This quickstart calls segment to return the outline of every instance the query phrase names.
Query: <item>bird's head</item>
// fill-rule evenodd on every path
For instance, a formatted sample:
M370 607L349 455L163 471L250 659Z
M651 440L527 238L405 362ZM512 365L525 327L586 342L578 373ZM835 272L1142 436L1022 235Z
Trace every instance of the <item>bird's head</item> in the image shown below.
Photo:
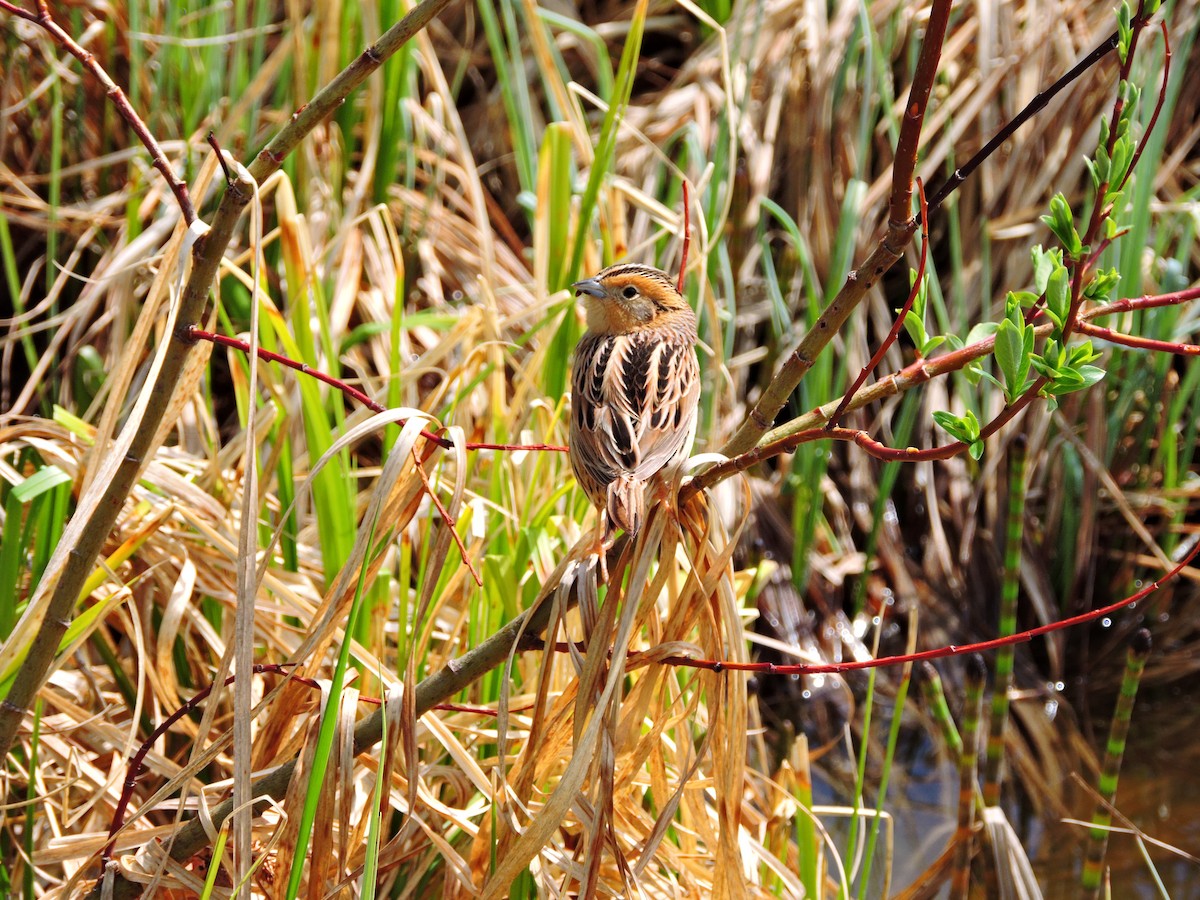
M622 334L657 326L675 318L685 311L690 315L692 311L667 274L655 268L638 264L625 263L607 267L592 278L573 283L572 287L583 303L587 314L588 329L593 333L606 334Z

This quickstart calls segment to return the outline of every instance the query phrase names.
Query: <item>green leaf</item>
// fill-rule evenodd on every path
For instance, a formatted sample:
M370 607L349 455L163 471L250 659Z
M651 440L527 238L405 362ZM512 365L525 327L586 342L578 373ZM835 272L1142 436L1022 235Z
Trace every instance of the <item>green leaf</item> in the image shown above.
M1057 266L1046 284L1046 313L1061 331L1070 310L1069 274L1065 266Z
M1067 254L1074 258L1078 257L1082 249L1082 242L1075 228L1073 216L1070 206L1064 194L1059 192L1050 200L1050 214L1042 216L1042 220L1058 238Z
M1057 367L1047 362L1044 357L1035 355L1031 360L1031 364L1040 376L1049 379L1052 383L1058 374Z
M1110 176L1112 169L1111 161L1105 145L1101 144L1097 148L1094 165L1098 182L1096 186L1099 187L1099 183L1107 184L1110 180Z
M1082 387L1085 388L1091 387L1103 379L1106 373L1105 370L1099 367L1088 365L1084 365L1077 370L1083 381Z
M1019 372L1022 365L1022 357L1024 346L1023 332L1009 319L1005 319L1000 325L996 334L994 353L1000 370L1004 377L1007 388L1006 393L1011 401L1011 390L1019 383Z
M963 415L958 416L946 411L935 411L933 415L934 421L955 439L969 445L979 441L980 429L978 420L973 412L969 410Z
M49 491L62 484L70 483L72 479L70 475L56 466L48 465L41 467L32 475L19 484L12 488L11 495L18 502L25 503L40 495Z
M917 347L923 348L929 339L923 322L921 318L915 311L910 309L905 315L904 326L906 331L910 338Z
M971 383L975 384L984 379L994 385L1003 392L1007 393L1007 389L1004 383L988 372L977 368L977 376Z
M1062 254L1060 249L1045 250L1040 244L1034 246L1031 251L1031 255L1034 272L1034 280L1036 291L1033 302L1040 296L1045 293L1047 283L1050 276L1057 267L1062 265Z
M973 460L978 461L984 453L984 442L981 440L975 440L969 444L968 451Z
M1117 269L1111 268L1096 273L1089 284L1085 287L1084 294L1090 300L1106 299L1120 281L1120 275Z
M928 356L934 350L946 342L947 337L938 335L930 338L920 346L920 351L922 356Z
M1099 352L1095 350L1090 340L1071 347L1068 354L1067 363L1071 368L1077 368L1083 365L1091 362L1100 356Z
M1118 44L1117 48L1122 65L1126 63L1132 40L1131 13L1128 3L1124 0L1117 11Z
M923 319L927 298L928 276L924 276L921 285L918 290L910 309ZM909 285L910 291L916 280L916 272L913 270L909 270Z
M938 425L952 437L958 440L963 440L967 435L965 424L960 417L947 411L939 411L933 412L933 418Z
M966 338L966 345L975 344L995 334L999 327L999 323L993 322L981 322L972 327Z

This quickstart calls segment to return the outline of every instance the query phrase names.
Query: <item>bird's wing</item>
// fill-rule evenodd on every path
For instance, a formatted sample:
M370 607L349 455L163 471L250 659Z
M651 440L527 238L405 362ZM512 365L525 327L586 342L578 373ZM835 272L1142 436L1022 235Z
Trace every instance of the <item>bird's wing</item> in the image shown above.
M575 412L572 424L573 440L584 440L587 463L600 482L605 483L627 473L642 481L650 478L682 450L694 432L695 412L700 390L699 370L692 343L647 332L625 335L587 335L580 345L573 374Z

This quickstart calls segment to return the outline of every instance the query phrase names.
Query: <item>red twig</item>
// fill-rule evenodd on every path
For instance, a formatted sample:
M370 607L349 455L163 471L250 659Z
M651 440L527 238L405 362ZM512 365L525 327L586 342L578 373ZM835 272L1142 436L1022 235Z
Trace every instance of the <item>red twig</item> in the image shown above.
M207 135L206 139L208 143L213 149L216 155L219 164L224 174L227 185L232 185L236 182L236 178L216 137L215 133L210 130Z
M982 652L1029 641L1036 637L1098 620L1144 599L1174 578L1200 554L1200 541L1184 559L1158 580L1122 600L1086 613L992 640L963 645L950 645L922 652L842 663L806 664L741 663L721 661L698 660L677 656L663 658L664 663L716 671L750 671L761 674L800 675L836 673L882 667Z
M259 347L256 351L259 358L280 364L310 376L339 390L376 412L385 412L387 408L372 399L366 394L343 381L291 358ZM415 466L426 492L451 532L462 559L468 568L476 584L482 586L482 580L457 529L457 523L435 492L414 447L412 452ZM249 343L240 339L192 328L188 335L194 340L207 340L219 345L235 348L247 354L251 351ZM487 443L465 443L465 450L499 450L503 451L538 450L565 452L567 448L544 444L532 445L511 445ZM419 434L443 449L449 449L454 446L451 440L424 429Z
M1083 292L1088 271L1093 261L1086 255L1083 259L1071 258L1066 261L1072 273L1072 296L1068 314L1062 328L1062 339L1065 344L1078 322L1078 314L1084 298ZM1111 216L1111 204L1106 202L1109 192L1110 182L1106 180L1097 186L1095 202L1085 233L1081 239L1084 249L1089 248L1098 238L1102 223ZM1118 83L1129 79L1140 34L1148 23L1148 19L1143 15L1143 6L1139 4L1138 13L1131 23L1132 32L1125 60L1121 63ZM1113 104L1105 150L1111 158L1120 133L1120 125L1124 109L1125 101L1119 88ZM1157 117L1157 113L1165 96L1166 83L1165 76L1154 118L1142 141L1143 146ZM1131 161L1120 186L1133 170Z
M260 348L256 349L259 358L271 362L275 362L307 375L335 388L375 412L386 412L387 408L356 388L337 378L284 355ZM567 452L567 446L540 444L523 445L480 442L466 442L466 450L534 451ZM249 343L240 339L191 327L188 333L193 340L205 340L220 345L237 349L247 354L251 351ZM452 440L423 429L420 435L443 449L450 449L453 445Z
M482 579L470 558L467 550L457 530L457 523L438 497L429 480L414 446L411 451L416 470L424 486L425 490L449 529L458 548L462 559L470 571L477 585L482 586Z
M690 231L690 193L689 184L686 178L682 181L682 200L683 238L677 289L680 295L684 294L687 261L689 253L691 236Z
M1200 299L1200 286L1158 295L1144 295L1140 297L1119 299L1089 310L1082 314L1082 318L1088 320L1131 311L1172 306Z
M110 824L109 839L102 852L102 861L106 867L111 859L117 833L124 824L124 819L137 779L144 767L144 760L153 744L184 716L199 706L212 692L214 685L210 684L201 690L161 722L128 761L126 775L121 794ZM256 674L274 672L278 674L287 674L284 669L292 667L295 663L278 664L254 664L251 671ZM232 674L223 681L224 686L232 685L237 676ZM296 677L300 682L319 687L315 681Z
M168 162L161 146L129 102L122 88L117 85L91 53L79 44L54 21L45 0L37 0L37 12L24 9L6 0L0 0L0 9L38 25L48 32L55 42L80 61L84 67L102 84L121 117L125 120L149 152L153 165L163 175L176 199L185 222L190 225L196 220L196 214L186 184L178 178Z
M899 229L911 220L911 204L913 181L920 143L920 137L929 99L934 85L952 11L952 4L935 2L931 6L922 41L922 49L914 75L897 141L892 172L892 188L889 200L889 229Z
M1081 321L1075 326L1078 332L1128 347L1172 354L1196 356L1200 354L1200 345L1165 341L1127 334Z
M1134 170L1152 134L1164 103L1168 84L1171 60L1172 56L1169 37L1164 21L1160 22L1160 27L1163 36L1165 52L1161 86L1155 108L1123 178L1121 185L1122 189Z
M697 476L681 490L681 500L722 480L780 454L791 452L802 443L823 439L852 440L872 455L889 460L916 460L928 458L947 458L962 452L965 447L960 441L946 447L923 451L915 448L897 449L886 448L874 441L864 432L841 429L832 433L824 428L813 428L761 445L713 466ZM995 338L990 336L974 343L929 359L919 360L883 379L901 386L895 392L911 389L947 373L960 370L972 362L993 353ZM1123 312L1177 305L1200 298L1200 286L1167 294L1121 299L1080 312L1079 324ZM1000 423L993 422L980 433L986 438L1019 411L1011 406ZM1037 327L1039 337L1051 333L1052 327L1049 322ZM1022 407L1032 399L1027 396L1017 401ZM1179 345L1171 345L1171 352L1175 352Z
M835 428L855 395L862 386L869 374L875 370L890 347L894 344L921 289L926 266L928 243L928 209L922 181L919 177L916 181L919 197L922 233L921 251L917 274L907 299L898 313L891 329L867 365L863 367L855 381L848 390L826 426L830 429Z

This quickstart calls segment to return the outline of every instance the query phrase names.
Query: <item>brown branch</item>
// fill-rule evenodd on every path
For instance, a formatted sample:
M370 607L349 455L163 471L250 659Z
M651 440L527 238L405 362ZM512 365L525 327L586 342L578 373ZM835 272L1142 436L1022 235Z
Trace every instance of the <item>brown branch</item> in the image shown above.
M113 475L97 500L77 509L75 515L86 515L86 522L73 546L65 542L57 548L50 564L62 566L42 620L6 697L0 704L0 756L6 755L16 736L19 725L46 677L67 627L82 588L132 488L155 446L153 441L183 374L191 343L179 328L166 351L143 417ZM253 186L247 182L234 185L225 193L211 229L197 240L191 273L181 299L177 322L196 322L202 314L224 253L242 211L250 198ZM36 595L31 605L41 599Z
M129 101L121 87L117 85L91 53L75 41L53 18L45 0L38 0L36 13L19 7L5 0L0 0L0 9L38 25L48 32L57 44L79 60L86 70L105 87L107 96L150 154L153 166L163 175L179 206L185 223L191 225L196 219L196 213L186 184L177 176L168 162L164 151Z
M209 697L215 685L208 684L160 722L129 760L126 767L126 774L121 795L110 822L108 840L101 854L102 865L107 865L111 859L117 836L124 823L124 818L139 776L145 767L144 760L158 739L168 732L174 724L196 708ZM286 675L285 669L297 663L278 664L254 664L251 669L255 675L270 672ZM293 675L295 680L319 689L319 683L314 680ZM233 684L237 675L230 675L222 683L226 686Z

